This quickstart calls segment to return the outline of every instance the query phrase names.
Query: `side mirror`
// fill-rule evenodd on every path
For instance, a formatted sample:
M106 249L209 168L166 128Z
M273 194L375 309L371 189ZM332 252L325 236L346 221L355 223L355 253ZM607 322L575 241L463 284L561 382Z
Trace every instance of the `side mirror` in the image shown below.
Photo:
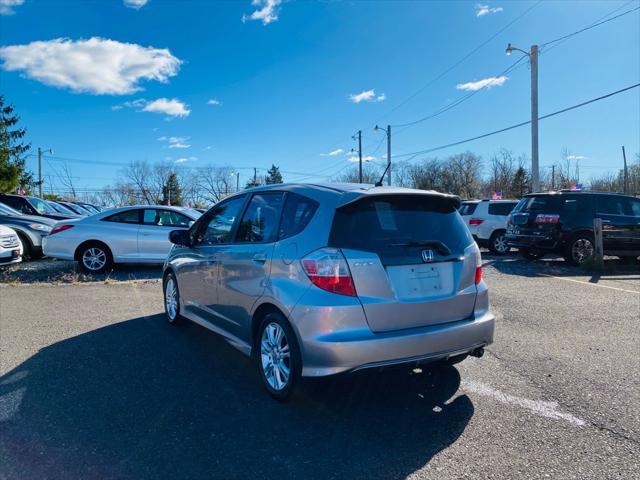
M190 242L188 230L174 230L169 233L169 241L174 244L182 246L189 246Z

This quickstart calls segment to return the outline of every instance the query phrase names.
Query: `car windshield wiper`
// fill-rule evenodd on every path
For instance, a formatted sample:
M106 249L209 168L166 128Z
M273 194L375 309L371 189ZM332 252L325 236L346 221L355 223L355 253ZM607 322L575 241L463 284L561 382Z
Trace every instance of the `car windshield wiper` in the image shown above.
M403 243L399 243L391 244L391 246L412 247L431 247L435 249L439 254L444 255L450 255L451 251L443 242L435 240L429 240L427 241L415 241Z

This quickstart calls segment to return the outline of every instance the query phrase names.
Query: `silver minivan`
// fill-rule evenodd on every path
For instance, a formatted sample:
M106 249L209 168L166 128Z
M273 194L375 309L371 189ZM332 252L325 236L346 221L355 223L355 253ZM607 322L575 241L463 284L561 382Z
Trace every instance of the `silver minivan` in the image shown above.
M287 398L301 376L316 377L399 364L415 365L434 361L456 363L469 355L482 356L484 347L493 341L495 319L489 310L487 287L483 281L480 252L458 212L459 197L428 191L357 184L278 184L246 190L222 200L203 215L190 229L170 232L173 247L164 266L163 283L166 315L171 324L178 324L187 319L223 336L227 341L254 360L267 391L278 400Z

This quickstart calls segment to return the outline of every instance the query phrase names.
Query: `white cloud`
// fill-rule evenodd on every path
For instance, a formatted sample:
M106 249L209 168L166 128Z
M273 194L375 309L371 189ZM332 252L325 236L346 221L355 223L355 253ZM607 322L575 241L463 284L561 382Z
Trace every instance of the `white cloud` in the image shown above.
M142 109L142 111L156 113L161 113L170 116L184 117L188 116L191 112L188 105L177 99L160 98L146 103Z
M210 99L207 101L207 105L220 106L222 105L222 102L217 99Z
M368 156L363 156L362 159L363 162L367 162L376 160L376 157L370 155ZM359 162L359 158L356 154L355 156L352 156L348 157L348 161L353 162Z
M182 157L175 160L176 165L177 164L180 164L188 162L197 160L197 157L192 156L190 157Z
M143 7L147 4L149 0L123 0L124 5L130 8L139 9Z
M157 113L161 113L171 117L185 117L192 113L187 104L177 99L173 99L161 98L151 101L142 98L125 102L119 105L112 106L111 110L119 110L124 107L136 109L138 111ZM159 137L165 139L168 137ZM169 137L173 139L178 137Z
M0 47L0 57L3 61L2 68L8 71L20 71L27 77L53 87L66 88L78 93L121 95L128 94L141 90L137 83L143 80L154 80L165 83L178 73L181 61L172 55L168 49L160 49L95 37L85 40L73 40L61 38L45 41L35 41L28 44Z
M169 149L186 149L191 147L191 145L187 144L189 137L182 137L172 136L168 137L166 136L162 136L158 138L158 140L167 143Z
M489 77L478 81L465 83L456 85L456 89L460 90L471 91L475 91L479 90L483 88L490 88L494 86L502 86L509 78L505 76L501 76L499 77Z
M15 7L23 4L25 0L0 0L0 15L12 15L16 12L12 9Z
M587 157L586 156L578 155L567 155L566 159L569 160L577 160L575 161L587 159Z
M501 7L490 8L488 5L483 5L479 3L475 5L476 16L479 17L484 16L491 13L497 13L503 11L503 8Z
M265 25L269 24L278 20L279 9L278 7L282 2L282 0L252 0L251 4L257 8L249 15L242 15L242 21L243 23L249 20L259 20Z
M322 156L337 156L344 152L345 151L341 148L336 149L328 153L319 154Z
M371 89L372 90L363 91L357 94L350 94L349 99L354 103L360 103L364 101L371 102L380 102L386 100L386 95L383 93L379 95L376 95L375 90Z

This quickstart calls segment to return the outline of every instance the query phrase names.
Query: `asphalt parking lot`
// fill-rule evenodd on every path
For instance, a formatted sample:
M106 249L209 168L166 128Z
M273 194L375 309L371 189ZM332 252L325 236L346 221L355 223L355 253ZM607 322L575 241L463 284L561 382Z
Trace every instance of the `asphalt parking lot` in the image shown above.
M499 319L495 342L481 359L470 358L458 366L417 371L407 369L352 375L306 384L288 404L279 404L266 395L249 361L217 337L194 324L173 328L162 317L162 292L152 273L141 281L93 281L81 284L0 285L0 479L318 478L640 478L640 270L594 276L556 261L530 263L516 257L494 258L485 255L485 278L491 289L492 308Z

